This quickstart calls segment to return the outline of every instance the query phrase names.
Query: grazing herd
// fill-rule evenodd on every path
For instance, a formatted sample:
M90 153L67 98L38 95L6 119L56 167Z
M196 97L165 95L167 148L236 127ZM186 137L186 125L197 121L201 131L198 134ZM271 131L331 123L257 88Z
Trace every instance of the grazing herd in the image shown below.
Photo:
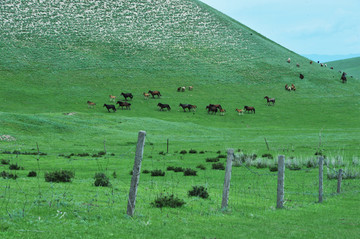
M133 93L126 93L122 92L120 96L123 96L125 101L117 101L116 104L123 110L130 110L131 103L126 102L130 99L133 100ZM226 111L220 104L208 104L205 108L208 114L215 114L219 111L221 116L224 116ZM148 100L151 95L154 100L156 95L158 99L162 96L160 91L155 91L149 90L147 93L143 92L144 99ZM243 113L255 113L255 107L249 106L244 106L244 109L240 109L236 108L235 111L239 115L243 115ZM179 105L185 113L186 111L191 112L189 111L195 112L198 106L191 104L186 104L180 103ZM159 109L159 111L170 111L171 109L169 104L158 103L157 106ZM275 106L275 98L270 98L269 96L265 96L266 102L268 106ZM186 86L182 86L177 88L177 92L185 92L187 88L190 92L193 90L193 86L184 87ZM105 104L103 105L110 113L111 111L116 112L116 108L115 105L110 104ZM296 88L294 84L289 85L286 83L285 88L286 91L296 91ZM346 74L347 73L343 72L341 78L343 84L347 82ZM88 108L93 108L97 104L91 101L87 101ZM115 103L117 97L109 94L109 101ZM304 75L300 73L300 79L304 79ZM289 57L286 62L291 63L291 59ZM296 67L301 67L297 62ZM311 65L314 61L309 61ZM326 64L321 64L321 66L326 66Z

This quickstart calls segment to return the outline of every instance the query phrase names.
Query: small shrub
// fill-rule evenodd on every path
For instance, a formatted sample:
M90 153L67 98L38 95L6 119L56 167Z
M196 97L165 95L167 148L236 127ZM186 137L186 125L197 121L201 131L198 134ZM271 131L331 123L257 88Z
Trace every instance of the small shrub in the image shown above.
M131 170L130 172L129 170L129 175L133 175L133 170Z
M30 171L27 176L28 177L36 177L37 175L38 174L34 171Z
M225 170L225 168L224 164L219 162L220 163L216 163L212 164L212 169L217 170Z
M1 164L6 165L8 165L10 162L10 160L5 159L1 159Z
M175 167L173 166L168 166L167 169L167 171L174 171Z
M221 153L220 149L218 152L217 150L217 154L220 154Z
M186 150L182 150L181 149L180 154L186 154L188 152Z
M46 172L45 175L45 181L48 182L71 182L71 179L74 178L75 175L74 172L73 172L69 170L57 170L59 171L50 172Z
M272 154L268 153L266 153L262 155L262 159L263 158L273 159L273 158Z
M218 158L220 159L221 158L228 158L226 157L228 156L224 155L221 154L216 157Z
M184 170L184 176L197 176L197 171L189 168L188 168Z
M196 150L192 149L188 151L190 152L188 153L192 154L196 154L198 152Z
M206 167L202 164L198 165L195 167L198 168L202 170L206 170Z
M99 154L97 155L101 156L106 155L106 152L102 151L101 151L97 153Z
M98 187L98 186L105 187L111 186L111 184L108 177L103 173L96 173L94 179L95 177L95 180L94 185Z
M20 170L20 166L17 165L17 163L15 164L10 164L9 167L10 170Z
M117 174L115 170L112 174L113 178L117 178Z
M269 166L269 168L270 172L274 172L278 171L278 165L274 165L276 164Z
M174 170L174 172L184 172L184 168L180 167L175 167Z
M200 197L205 199L209 197L209 195L207 191L207 189L202 186L192 186L192 190L188 191L188 196L193 196Z
M200 151L199 154L204 154L205 152L204 151Z
M4 171L0 173L0 176L5 179L14 179L14 180L18 178L18 177L15 173L15 175L11 173L6 173L8 172Z
M149 174L151 172L148 170L143 170L142 173L145 174Z
M155 170L152 170L151 172L151 176L165 176L165 172L164 172L161 170L157 170L159 169Z
M89 153L79 153L81 154L77 154L77 156L81 157L85 157L89 156Z
M185 201L176 197L172 194L168 196L166 195L161 195L156 198L151 204L153 206L159 208L165 207L169 207L174 208L183 206L185 203Z
M206 158L206 162L217 162L221 160L218 158Z
M115 156L115 154L113 153L109 154L112 156Z
M159 152L159 155L165 155L164 151L160 151L162 152Z

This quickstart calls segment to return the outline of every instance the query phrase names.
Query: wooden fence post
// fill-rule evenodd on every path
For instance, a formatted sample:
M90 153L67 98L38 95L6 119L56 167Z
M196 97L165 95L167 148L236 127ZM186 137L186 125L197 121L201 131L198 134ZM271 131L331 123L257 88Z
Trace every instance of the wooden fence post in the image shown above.
M337 188L337 193L340 194L341 190L342 175L343 171L342 169L339 169L338 181Z
M284 200L284 187L285 169L285 157L282 155L281 154L278 158L278 176L277 195L277 207L278 209L283 208Z
M321 157L319 157L319 203L322 203L323 201L323 163L324 159L321 155Z
M223 191L222 201L221 208L223 209L227 207L228 205L229 192L230 188L231 174L232 166L232 162L234 158L234 150L232 149L228 149L227 154L227 160L225 172L224 186Z
M144 131L139 131L135 157L132 176L128 202L127 209L127 215L132 216L133 216L135 210L135 206L137 193L137 189L139 182L141 167L141 163L143 158L143 154L145 141L146 132Z

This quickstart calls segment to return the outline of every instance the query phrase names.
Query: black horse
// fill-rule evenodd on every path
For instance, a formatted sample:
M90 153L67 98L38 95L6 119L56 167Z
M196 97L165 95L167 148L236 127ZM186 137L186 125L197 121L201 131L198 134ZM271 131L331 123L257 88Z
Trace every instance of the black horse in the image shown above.
M183 109L185 113L186 109L188 109L190 113L191 108L192 110L192 105L190 104L181 104L180 102L179 107L181 106Z
M116 105L117 103L119 105L119 109L121 106L123 110L123 107L125 107L125 109L129 109L130 111L130 108L131 104L127 102L117 101Z
M346 83L347 81L346 75L348 75L344 72L343 72L341 77L342 83Z
M169 110L170 112L171 108L168 104L157 103L159 104L157 105L160 109L160 111L163 111L163 109L167 108L168 112Z
M245 112L251 113L252 111L255 115L255 108L254 107L244 106Z
M110 108L111 110L112 108L113 112L116 112L116 109L114 105L110 105L104 104L103 108L104 107L106 107L109 113L110 112Z
M121 93L121 94L125 99L126 101L127 99L128 98L134 99L133 98L133 97L132 93Z

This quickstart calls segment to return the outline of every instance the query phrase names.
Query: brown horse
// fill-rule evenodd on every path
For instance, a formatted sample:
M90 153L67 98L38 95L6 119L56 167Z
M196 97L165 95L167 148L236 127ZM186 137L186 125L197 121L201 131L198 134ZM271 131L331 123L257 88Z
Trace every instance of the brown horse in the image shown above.
M252 111L255 115L255 108L254 107L244 106L245 112L251 113Z
M130 108L131 104L127 102L117 101L116 105L117 104L120 106L118 107L119 109L121 106L122 110L124 106L126 110L127 109L130 110Z
M162 94L158 91L153 91L149 90L148 93L150 93L154 99L155 94L156 95L157 95L159 99L161 95Z
M296 91L296 88L294 84L291 85L291 90Z
M243 115L243 111L244 113L243 109L237 109L236 107L235 111L238 112L238 115Z
M220 109L220 115L223 116L225 115L226 110L224 109Z
M133 97L132 93L121 93L121 94L125 99L126 102L127 100L127 98L129 98L133 99Z
M348 75L344 72L343 72L341 77L342 83L346 83L347 81L346 75Z
M87 101L88 107L89 108L95 108L93 107L97 104L96 103L89 101Z
M194 113L196 111L197 107L196 105L191 105L191 109L193 110Z
M207 106L206 107L207 111L208 109L208 114L211 112L213 115L215 113L216 114L218 110L218 107L214 106L216 105L211 105L211 104ZM220 110L223 108L219 108Z
M267 96L266 96L263 98L267 100L267 104L270 105L271 102L273 106L275 103L275 98L270 98Z

